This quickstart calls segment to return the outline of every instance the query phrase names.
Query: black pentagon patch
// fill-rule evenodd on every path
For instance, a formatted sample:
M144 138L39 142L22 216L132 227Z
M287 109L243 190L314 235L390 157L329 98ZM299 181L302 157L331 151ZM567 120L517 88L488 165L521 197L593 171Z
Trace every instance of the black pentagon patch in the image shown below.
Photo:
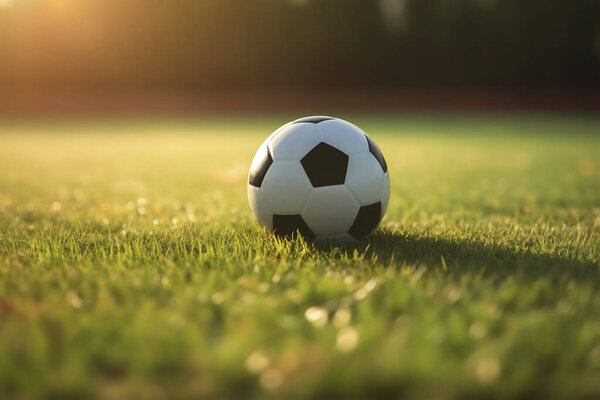
M336 148L326 143L321 142L311 150L302 158L301 163L313 187L319 187L344 184L348 165L348 155Z
M384 173L387 172L387 165L384 157L378 146L376 144L369 136L365 135L366 138L368 142L369 151L370 151L379 163L382 168Z
M370 205L361 207L354 222L348 232L354 239L360 240L370 233L379 224L381 217L381 202L377 202Z
M309 117L301 118L292 122L295 124L296 123L312 123L317 124L324 121L330 120L334 119L333 118L325 116L313 116Z
M311 230L300 215L279 215L275 214L273 217L273 228L276 235L291 238L298 232L304 237L313 240L316 236Z
M269 149L267 147L267 151L262 154L262 159L257 163L253 165L249 173L249 184L256 187L260 187L268 170L273 162Z

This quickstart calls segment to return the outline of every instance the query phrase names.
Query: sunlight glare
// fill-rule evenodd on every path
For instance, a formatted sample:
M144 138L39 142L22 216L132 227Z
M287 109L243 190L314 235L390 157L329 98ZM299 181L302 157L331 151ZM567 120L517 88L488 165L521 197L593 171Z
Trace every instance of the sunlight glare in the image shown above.
M14 0L0 0L0 8L7 8L13 5L14 4Z

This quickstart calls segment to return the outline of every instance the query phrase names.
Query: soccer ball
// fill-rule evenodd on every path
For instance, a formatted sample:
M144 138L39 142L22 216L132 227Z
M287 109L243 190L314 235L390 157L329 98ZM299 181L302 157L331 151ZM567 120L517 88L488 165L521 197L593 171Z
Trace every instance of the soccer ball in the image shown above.
M299 119L282 126L267 138L259 148L251 164L248 180L248 197L251 209L259 224L278 235L290 237L299 232L304 238L348 241L361 240L376 228L387 210L390 193L390 180L386 162L381 152L373 140L357 127L343 120L330 117L313 116Z

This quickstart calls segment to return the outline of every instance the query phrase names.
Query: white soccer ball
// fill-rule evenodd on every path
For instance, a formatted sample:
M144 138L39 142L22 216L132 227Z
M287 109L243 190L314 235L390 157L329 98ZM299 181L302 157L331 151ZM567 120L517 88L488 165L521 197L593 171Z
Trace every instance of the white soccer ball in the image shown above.
M259 148L251 164L248 181L248 197L251 209L259 224L278 235L291 237L297 232L308 239L361 240L376 228L386 212L390 195L390 179L385 159L376 144L359 128L338 118L314 116L299 119L282 126L267 138Z

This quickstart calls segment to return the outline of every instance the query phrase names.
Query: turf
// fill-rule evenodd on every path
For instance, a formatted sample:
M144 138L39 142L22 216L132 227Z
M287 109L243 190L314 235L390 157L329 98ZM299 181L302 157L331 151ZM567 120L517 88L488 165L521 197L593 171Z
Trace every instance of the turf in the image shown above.
M265 136L293 116L218 118L5 121L0 124L0 399L62 398L236 398L499 398L600 397L600 118L577 115L404 115L348 115L378 142L387 159L392 179L391 205L379 231L358 246L317 246L308 242L279 240L256 227L246 202L246 172L254 152Z

